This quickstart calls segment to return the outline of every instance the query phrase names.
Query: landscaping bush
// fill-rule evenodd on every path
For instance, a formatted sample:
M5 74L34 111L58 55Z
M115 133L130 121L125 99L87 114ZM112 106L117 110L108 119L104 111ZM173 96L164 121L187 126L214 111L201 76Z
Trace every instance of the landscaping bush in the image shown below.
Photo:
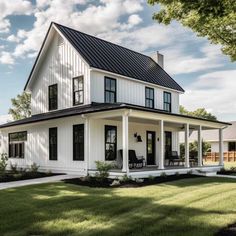
M98 172L98 173L95 174L95 176L98 180L102 182L109 177L109 169L110 171L113 167L113 165L112 164L100 161L96 161L95 164L96 162L96 168Z
M18 171L17 164L14 164L10 163L10 171L14 174L18 173Z
M6 171L7 164L8 158L8 157L6 153L2 153L1 155L0 153L0 174L4 174Z
M35 163L33 163L30 167L30 172L35 173L37 173L40 166Z

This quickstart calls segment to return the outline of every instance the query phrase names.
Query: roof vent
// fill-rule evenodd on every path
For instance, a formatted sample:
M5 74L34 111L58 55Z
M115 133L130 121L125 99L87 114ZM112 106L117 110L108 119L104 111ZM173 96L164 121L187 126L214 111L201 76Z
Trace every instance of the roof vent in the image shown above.
M164 56L157 51L158 52L156 52L152 54L151 53L151 58L160 66L163 68L164 68Z

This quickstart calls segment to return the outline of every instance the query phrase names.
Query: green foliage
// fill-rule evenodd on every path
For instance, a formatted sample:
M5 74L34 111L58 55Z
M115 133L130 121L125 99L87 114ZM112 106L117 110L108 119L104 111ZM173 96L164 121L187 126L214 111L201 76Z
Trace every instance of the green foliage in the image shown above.
M150 5L159 4L160 8L158 12L153 14L153 19L157 20L159 23L168 24L174 20L179 21L182 25L190 28L198 34L196 35L203 37L207 37L210 42L214 44L221 44L223 53L230 56L232 61L236 60L236 16L236 0L223 0L219 1L215 0L198 0L194 1L184 0L147 0Z
M40 166L35 163L33 163L30 167L30 172L36 173L36 171L37 173Z
M10 168L11 172L15 174L18 173L18 169L17 164L14 164L10 163Z
M162 172L160 176L163 177L167 177L166 173L164 172Z
M148 177L149 181L152 181L156 178L154 176L150 175Z
M6 170L7 165L8 157L6 153L2 153L1 155L0 153L0 174L4 174Z
M196 141L189 143L189 153L190 157L197 157L198 155L198 142ZM205 156L207 152L210 152L211 151L211 147L210 143L202 141L202 155ZM182 143L180 145L180 156L183 158L185 154L185 145L186 144Z
M206 119L213 120L213 121L217 120L216 116L212 115L209 111L208 113L205 108L199 108L194 111L189 111L182 106L180 106L180 114L196 117Z
M96 162L96 168L98 172L99 173L95 173L97 174L95 175L98 180L103 181L109 177L109 170L113 168L113 165L112 164L100 161L96 161L95 164Z
M9 114L11 114L14 120L18 120L26 118L31 116L31 95L28 93L24 92L21 94L17 95L17 97L12 99L11 100L12 104L12 108L9 109Z
M126 174L122 177L121 182L123 182L123 183L132 181L132 177L128 176Z

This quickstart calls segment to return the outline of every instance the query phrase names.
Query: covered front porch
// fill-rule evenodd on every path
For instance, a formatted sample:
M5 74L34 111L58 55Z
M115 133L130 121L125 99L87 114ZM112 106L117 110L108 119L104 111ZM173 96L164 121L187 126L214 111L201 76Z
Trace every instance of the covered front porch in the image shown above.
M212 173L216 172L222 168L224 163L223 156L223 130L227 125L226 123L206 120L175 114L166 113L159 111L144 110L132 108L133 109L121 109L114 111L109 111L93 114L88 117L91 125L90 131L93 127L92 123L97 125L101 121L101 126L105 127L104 138L105 141L103 153L105 158L100 160L114 163L116 167L110 171L110 177L117 177L126 175L136 178L165 175L192 173ZM218 165L203 165L202 146L202 130L217 129L219 136L219 150L220 156ZM189 152L189 134L196 129L198 133L198 153L197 157L192 157ZM185 155L180 158L179 136L179 132L184 132L185 140ZM93 161L92 152L90 152L90 163L88 170L88 174L94 174L97 170L91 163ZM139 160L137 165L132 165L131 156L130 152L134 152L133 156ZM108 135L106 129L107 125L114 127L115 132ZM114 155L114 160L109 157ZM91 146L95 148L92 141Z

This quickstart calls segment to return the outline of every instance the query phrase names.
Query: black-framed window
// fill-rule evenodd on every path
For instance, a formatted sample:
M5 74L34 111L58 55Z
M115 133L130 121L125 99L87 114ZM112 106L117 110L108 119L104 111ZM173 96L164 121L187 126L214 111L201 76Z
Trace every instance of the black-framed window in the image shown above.
M25 141L27 141L27 131L23 131L21 132L9 133L8 137L9 143L9 158L24 158L25 150Z
M117 127L115 126L107 126L106 124L105 129L105 160L109 161L116 160L117 154Z
M58 153L57 148L58 150L58 146L57 139L58 141L57 134L57 127L53 127L55 128L49 128L49 160L57 160L57 155Z
M236 151L236 142L229 142L228 145L228 151Z
M84 77L82 76L78 76L80 77L73 78L73 103L74 107L75 105L79 105L84 103Z
M167 92L164 92L163 95L163 109L168 112L171 112L171 108L172 110L171 105L172 107L171 102L171 93Z
M116 79L108 78L110 77L105 77L105 103L115 103L116 101Z
M84 124L80 124L78 125L74 125L73 128L73 160L76 161L84 161Z
M52 85L51 84L48 88L48 92L49 104L49 110L54 110L58 109L58 85L56 84Z
M149 108L154 108L154 90L153 88L145 87L145 106Z

